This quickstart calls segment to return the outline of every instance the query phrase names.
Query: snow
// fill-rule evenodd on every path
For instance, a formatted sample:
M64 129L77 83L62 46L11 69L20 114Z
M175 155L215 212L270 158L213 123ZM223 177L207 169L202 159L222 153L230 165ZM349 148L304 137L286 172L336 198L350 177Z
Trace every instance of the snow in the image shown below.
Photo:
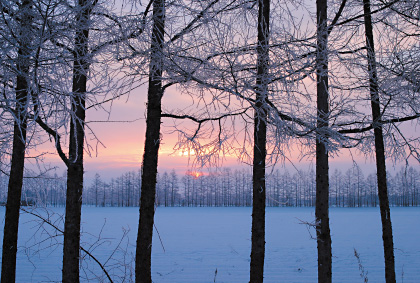
M240 282L248 282L251 229L251 208L208 208L158 207L156 211L156 227L162 240L161 244L155 229L152 257L152 273L154 282ZM314 208L267 208L265 282L317 282L316 240L310 238L316 234L301 221L312 222L314 218ZM333 282L364 282L360 275L358 260L354 255L354 248L360 255L360 259L370 282L384 282L384 269L379 208L332 208L330 213L333 250ZM138 208L106 208L84 207L82 211L83 230L82 241L84 247L89 248L89 243L94 245L90 248L92 253L106 265L115 282L122 282L121 274L127 274L126 282L134 278L133 274L138 217ZM33 216L22 213L19 237L19 247L17 267L17 282L43 282L60 281L61 275L62 236L47 239L47 231L51 236L52 228L40 229ZM397 278L398 282L420 282L420 208L391 208L391 218L393 222ZM94 282L107 282L94 262L85 257L83 261L81 275L86 283L89 277ZM124 230L129 230L121 242L119 250L113 251L123 236ZM63 208L49 208L60 215L64 212ZM57 214L50 218L55 219L57 224L63 226ZM4 206L0 212L4 227ZM124 266L122 262L128 263L128 269ZM1 230L0 241L4 232Z

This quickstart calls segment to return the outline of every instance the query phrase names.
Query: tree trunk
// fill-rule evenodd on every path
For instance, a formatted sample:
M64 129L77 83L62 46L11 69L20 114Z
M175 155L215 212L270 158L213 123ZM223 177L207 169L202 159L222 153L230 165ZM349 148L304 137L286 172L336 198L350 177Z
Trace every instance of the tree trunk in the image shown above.
M75 48L74 52L75 56L73 64L73 83L71 100L72 108L72 112L70 126L69 159L67 174L66 208L64 234L63 262L62 279L62 283L75 283L79 282L79 263L81 208L82 203L83 181L83 159L85 111L85 98L87 86L88 59L89 15L92 8L92 3L88 0L79 0L78 5L80 11L76 17L77 28L75 38Z
M269 36L270 0L258 0L258 26L257 65L256 94L256 103L254 107L254 146L253 169L253 198L252 221L252 240L250 270L250 282L253 283L263 282L265 247L265 210L266 194L265 171L266 147L267 115L266 102L268 90Z
M328 283L332 281L332 263L331 240L329 224L329 174L328 151L326 147L327 138L325 130L328 126L329 107L328 102L328 54L327 45L328 41L327 20L327 0L317 0L317 56L316 60L317 78L317 126L316 149L316 206L315 210L317 239L318 261L318 283Z
M151 262L152 240L154 220L155 203L158 157L158 152L160 144L161 104L163 92L162 85L162 52L164 36L165 0L155 0L153 3L153 25L151 49L151 58L149 74L149 83L147 109L146 130L146 136L142 167L142 180L140 202L140 216L138 230L136 251L135 278L136 283L142 282L151 283Z
M26 105L30 94L28 90L28 86L30 62L30 49L32 37L31 25L32 23L32 0L24 0L19 8L19 12L21 18L20 25L20 47L18 51L18 55L16 67L17 71L16 94L16 119L14 123L13 144L10 175L9 178L4 230L2 256L1 282L8 283L15 282L16 274L16 259L18 235L19 217L21 195L22 191L26 143L27 121L27 112Z
M372 116L374 128L375 146L377 172L378 192L382 226L382 234L384 250L385 264L385 273L386 283L396 282L395 271L395 267L392 226L390 212L387 183L385 157L385 153L381 120L380 102L379 97L375 52L370 4L370 0L363 0L364 10L365 29L367 52L369 78Z

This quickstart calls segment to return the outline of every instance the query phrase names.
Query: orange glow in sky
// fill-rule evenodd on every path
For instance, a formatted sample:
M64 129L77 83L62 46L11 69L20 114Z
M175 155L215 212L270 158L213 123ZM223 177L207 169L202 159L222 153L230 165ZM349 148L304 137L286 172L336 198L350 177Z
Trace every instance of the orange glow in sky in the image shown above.
M116 178L129 171L136 171L140 169L143 155L146 123L145 116L145 103L147 91L141 87L130 95L129 99L122 99L114 101L110 113L102 113L93 109L87 112L88 127L94 131L95 135L88 135L86 140L89 144L89 153L85 151L84 164L85 176L88 180L98 173L105 179ZM169 119L162 119L161 135L162 139L159 152L158 171L162 172L174 170L179 174L189 174L195 178L202 177L207 168L192 167L196 154L193 150L177 152L173 149L176 144L178 137L173 131L173 122ZM352 165L353 158L358 159L361 166L364 162L367 167L371 167L372 161L347 154L344 150L337 159L331 158L331 167L348 167ZM45 162L58 167L61 172L65 171L64 164L59 158L55 150L53 141L48 141L39 148L40 152L46 150L52 154L45 155ZM286 162L292 171L297 166L306 168L315 164L313 158L303 158L291 146L291 153ZM250 168L252 163L246 164L233 155L222 157L222 162L219 166L228 167L232 169L241 168ZM176 105L184 102L174 93L169 92L165 94L164 105ZM63 148L66 153L68 143L64 142ZM280 164L276 168L282 169L284 165ZM100 144L93 138L99 138Z
M196 179L197 179L205 174L203 172L195 171L188 171L187 174L194 177Z
M104 180L117 177L126 172L140 170L143 156L146 123L145 116L145 103L147 91L141 88L131 94L128 100L122 99L114 101L110 114L92 109L87 112L88 129L86 141L88 145L84 155L84 166L85 176L88 181L98 172ZM192 150L175 152L173 148L176 144L178 137L176 133L171 133L173 122L168 119L162 119L161 141L159 153L158 170L160 172L175 170L178 174L183 175L187 172L195 170L192 166L196 153ZM65 166L56 153L53 140L47 140L44 144L38 147L38 152L32 152L33 157L38 154L47 151L51 154L45 155L44 161L58 168L59 175L65 172ZM223 165L231 168L241 166L236 157L230 156L224 159ZM167 93L166 103L174 105L183 102L173 93ZM67 155L68 137L62 139L63 150ZM202 172L191 175L197 178L203 176ZM94 135L88 133L90 129L94 131Z

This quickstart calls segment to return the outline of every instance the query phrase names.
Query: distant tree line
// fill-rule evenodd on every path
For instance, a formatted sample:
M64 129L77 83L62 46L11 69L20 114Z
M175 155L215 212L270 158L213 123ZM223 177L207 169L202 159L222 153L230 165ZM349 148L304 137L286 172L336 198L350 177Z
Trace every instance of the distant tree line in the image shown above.
M156 206L175 206L252 206L252 174L247 170L232 170L228 168L222 168L219 172L207 173L188 171L182 177L174 171L159 173L158 178L156 196ZM267 176L267 196L266 205L274 207L279 206L310 207L315 205L315 170L299 171L292 174L288 170L277 170ZM358 166L354 166L344 172L340 170L334 170L330 177L330 205L336 207L373 207L378 206L377 186L375 172L366 176ZM105 182L97 173L92 182L85 187L83 194L83 204L93 206L101 206L124 207L139 206L141 187L141 170L124 173L120 176ZM51 206L65 206L65 199L66 177L48 176L25 178L22 195L22 205L29 205L39 204ZM408 168L403 167L388 179L390 204L394 206L419 206L420 200L419 192L420 184L420 172L412 167ZM0 200L3 205L7 196L7 177L1 173L0 178Z

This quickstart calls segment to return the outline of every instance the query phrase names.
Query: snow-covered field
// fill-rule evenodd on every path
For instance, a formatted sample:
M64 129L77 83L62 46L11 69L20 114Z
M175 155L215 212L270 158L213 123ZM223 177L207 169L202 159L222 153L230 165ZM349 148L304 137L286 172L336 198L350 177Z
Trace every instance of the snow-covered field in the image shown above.
M250 246L251 208L170 208L158 207L156 213L156 227L159 232L162 244L155 230L152 263L153 282L248 282ZM316 241L310 237L315 235L313 229L309 229L300 221L310 222L314 220L314 208L267 208L265 282L316 282L317 273L316 260ZM333 247L333 282L363 282L360 273L358 260L353 253L355 248L360 255L359 257L369 282L384 282L383 259L379 208L331 208L331 227ZM105 208L83 207L83 246L88 249L106 265L115 282L122 282L121 274L126 274L125 283L132 277L138 218L138 208ZM17 274L17 282L46 282L59 281L61 276L61 247L62 236L52 237L54 233L51 228L42 229L30 214L22 214L19 238L19 248ZM399 282L420 282L420 208L393 208L391 212L393 221L397 277ZM83 268L81 273L82 277L94 278L92 282L107 282L104 277L98 278L94 274L102 275L93 261L86 258L82 264ZM1 207L0 214L2 220L0 240L2 241L5 209ZM57 215L52 215L51 219L56 220L56 225L63 226ZM63 208L53 208L54 213L63 213ZM125 237L120 241L124 231L128 231ZM119 242L119 249L115 249Z

